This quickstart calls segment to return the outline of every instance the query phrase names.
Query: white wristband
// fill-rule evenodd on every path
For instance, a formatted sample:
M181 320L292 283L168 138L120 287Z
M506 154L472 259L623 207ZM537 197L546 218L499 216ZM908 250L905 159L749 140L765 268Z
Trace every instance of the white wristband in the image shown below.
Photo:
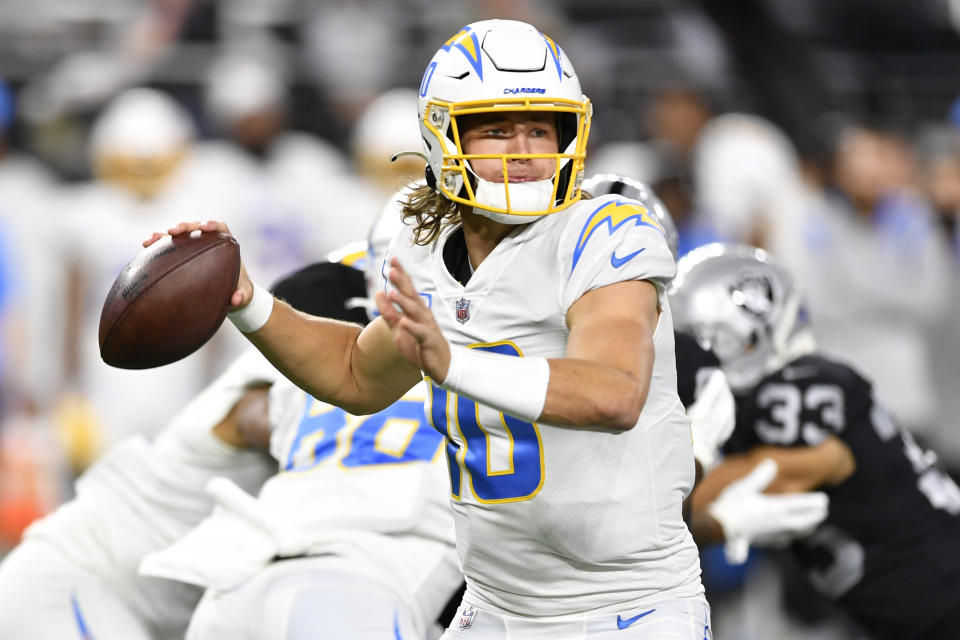
M270 292L254 283L253 288L253 295L249 303L244 307L236 311L227 314L227 318L243 333L251 333L260 329L268 320L273 310L274 298Z
M497 354L451 345L451 358L447 376L440 386L527 422L535 422L544 410L550 373L549 364L545 358L525 358Z

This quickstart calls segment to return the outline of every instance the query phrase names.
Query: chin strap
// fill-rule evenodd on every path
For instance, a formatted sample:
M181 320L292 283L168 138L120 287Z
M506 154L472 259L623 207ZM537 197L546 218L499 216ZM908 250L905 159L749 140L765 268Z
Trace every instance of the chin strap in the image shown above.
M551 196L553 192L554 184L553 178L531 182L497 183L490 182L478 177L475 192L475 198L480 208L487 206L501 210L507 210L514 213L500 213L494 214L504 218L502 222L517 224L533 221L537 217L536 212L543 212L551 207ZM507 186L509 190L509 210L507 196Z
M437 181L431 166L427 164L424 172L427 185L432 189L436 191L437 189Z

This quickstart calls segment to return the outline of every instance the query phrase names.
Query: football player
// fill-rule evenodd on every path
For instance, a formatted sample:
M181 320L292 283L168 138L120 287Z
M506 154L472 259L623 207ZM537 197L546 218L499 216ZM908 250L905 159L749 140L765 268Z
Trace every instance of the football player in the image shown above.
M243 505L242 496L258 492L266 479L277 472L277 462L263 453L269 448L287 472L276 482L283 488L294 478L316 476L324 459L340 461L340 492L322 494L316 485L308 485L295 496L275 488L270 495L323 507L308 512L336 525L321 548L343 574L353 575L352 585L382 598L385 590L398 591L383 629L417 630L462 581L454 563L452 522L446 507L446 492L432 482L432 492L418 491L417 479L427 477L435 465L411 464L438 457L440 434L425 430L421 404L403 401L379 416L356 418L334 409L323 411L290 386L256 350L250 350L180 412L152 441L133 436L109 450L77 483L77 497L29 528L24 541L0 564L0 637L12 640L57 640L69 637L134 640L182 638L203 591L199 579L174 581L161 578L171 575L170 563L154 562L154 575L138 574L138 567L147 555L165 549L191 531L219 501ZM344 301L365 290L363 273L340 264L318 263L280 281L273 290L300 310L357 322L367 319L363 310L345 310ZM395 500L394 511L384 510L380 520L357 518L356 509L330 515L343 496L376 493L377 485ZM220 542L235 541L228 549L242 564L263 549L249 527L232 529ZM429 535L420 535L388 520L404 508L417 510ZM215 552L197 561L191 575L206 575ZM297 623L298 616L284 612L275 633L285 634L284 622ZM287 574L302 573L306 562L289 562L282 569ZM216 616L204 616L200 628L216 629ZM385 544L377 534L389 524L394 527ZM221 490L208 494L203 488L213 478ZM374 627L371 607L368 618L352 618ZM379 581L379 591L370 587L372 573ZM344 588L339 603L354 592ZM330 485L330 462L323 469ZM339 637L362 637L352 631ZM374 506L358 498L358 505Z
M452 515L447 504L442 436L428 425L423 410L425 390L422 384L379 414L359 417L311 398L286 379L273 383L269 395L272 432L269 449L279 462L279 474L267 481L256 499L237 485L220 478L208 485L218 504L212 515L170 548L147 556L140 567L142 573L190 582L207 588L185 635L191 640L228 638L259 640L295 640L299 638L424 638L443 606L463 581L456 560ZM364 276L360 271L336 262L319 263L281 281L273 290L278 297L295 299L310 293L340 302L365 294Z
M109 448L76 482L76 497L26 529L22 542L0 564L0 637L12 640L59 640L65 638L142 640L181 637L202 591L196 587L137 575L137 567L143 555L171 544L209 513L213 502L202 490L208 479L221 475L254 492L275 470L275 462L252 445L265 444L267 387L281 377L255 349L242 356L196 398L186 405L152 441L134 435Z
M415 225L402 230L387 253L387 290L375 293L381 316L363 329L300 315L253 283L244 269L232 300L231 320L287 376L318 399L359 415L375 412L391 404L424 378L428 379L427 415L445 437L460 563L468 590L445 638L469 629L472 637L670 637L702 640L712 635L696 549L680 508L695 479L689 426L677 393L671 313L665 291L676 267L661 226L640 203L613 195L579 202L592 108L563 49L531 25L503 19L471 23L449 39L429 62L421 83L418 114L427 158L427 184L410 195L404 213ZM224 223L181 223L168 231L179 235L197 229L229 231Z
M702 346L715 352L738 399L737 424L726 456L699 485L693 496L693 511L723 516L711 499L729 483L751 471L760 459L771 458L780 466L769 488L775 492L820 489L830 496L829 516L815 531L792 544L793 555L806 570L810 583L859 621L875 639L943 639L955 637L960 618L960 490L938 465L936 455L919 447L906 431L901 430L874 396L871 383L847 365L817 352L797 283L766 252L752 247L712 244L694 250L682 259L670 293L678 327L693 332Z

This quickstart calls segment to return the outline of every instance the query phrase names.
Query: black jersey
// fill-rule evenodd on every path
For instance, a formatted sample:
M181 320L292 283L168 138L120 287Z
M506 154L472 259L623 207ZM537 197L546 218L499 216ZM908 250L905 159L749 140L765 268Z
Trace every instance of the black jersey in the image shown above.
M683 405L688 409L695 399L697 391L711 371L720 367L720 362L712 352L703 349L692 335L681 331L675 331L675 348L677 371L678 394Z
M742 451L758 445L798 447L817 445L830 435L838 436L851 450L857 465L853 474L838 487L821 487L830 497L829 516L815 532L793 544L792 550L814 586L823 594L834 599L878 638L928 638L927 630L950 613L960 610L960 490L938 465L935 454L921 449L874 401L871 384L849 367L816 355L799 358L763 380L745 396L738 399L737 427L725 450Z

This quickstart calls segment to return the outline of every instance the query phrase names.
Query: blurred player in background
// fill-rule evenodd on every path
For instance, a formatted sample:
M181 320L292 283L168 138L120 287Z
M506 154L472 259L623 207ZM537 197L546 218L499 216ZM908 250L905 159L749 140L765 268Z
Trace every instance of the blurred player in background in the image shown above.
M699 132L691 159L692 178L696 189L696 206L716 228L718 238L758 246L781 256L795 249L803 216L810 207L812 195L804 182L795 148L784 132L763 117L742 113L727 113L712 117Z
M817 352L798 287L790 275L761 250L745 246L713 244L695 250L682 259L670 293L679 328L693 332L703 346L711 349L719 358L738 399L737 428L727 447L729 454L699 485L693 496L693 512L717 512L710 503L723 487L748 473L763 458L773 458L780 468L769 489L777 492L819 489L830 495L830 516L812 533L793 544L792 551L814 587L859 621L875 638L936 640L955 637L960 613L960 490L938 465L936 454L921 449L876 401L871 383L851 368Z
M254 351L245 354L181 412L151 443L137 435L113 447L77 482L77 498L29 528L25 540L0 566L0 637L41 640L76 636L109 639L182 639L204 585L223 586L224 580L249 581L243 588L224 594L211 589L190 637L239 637L240 629L256 638L313 636L321 610L330 637L360 637L360 628L420 638L463 579L456 566L452 520L448 511L440 451L442 436L425 424L421 397L402 401L378 416L358 417L313 402ZM346 310L345 301L365 294L364 274L338 263L317 263L276 283L276 294L306 312L362 323L367 317L362 309ZM251 497L276 470L279 459L281 473L265 490L258 505ZM318 560L290 559L270 567L274 555L323 556ZM218 513L194 533L190 531L219 503ZM361 595L364 615L345 605ZM204 545L204 533L212 530L217 537L212 549ZM137 575L142 559L161 551L144 564L148 571ZM189 533L189 537L170 551L162 551ZM257 624L251 624L237 612L251 613ZM185 543L188 562L180 565ZM199 543L199 557L190 552Z
M220 480L209 485L219 504L212 515L171 548L146 557L140 571L202 585L208 588L194 615L186 637L192 640L236 638L291 640L313 638L425 638L447 602L464 581L457 566L452 516L447 503L446 463L443 454L443 436L430 426L423 411L425 382L379 414L359 417L314 399L285 379L274 384L270 391L271 451L280 463L279 474L266 482L256 499L237 486ZM345 301L365 296L364 275L342 263L319 263L282 280L273 289L278 298L298 299L308 292L325 301L306 310L330 317L366 316L364 310L343 311Z
M307 132L290 130L288 119L289 100L285 69L270 52L229 50L225 51L207 71L204 97L205 111L218 138L198 144L196 155L208 176L210 205L203 216L237 221L236 236L244 241L246 265L270 282L315 259L353 241L361 241L386 197L419 173L421 166L414 158L391 163L390 154L399 149L416 149L420 143L419 133L412 115L416 108L416 93L411 90L393 90L379 97L361 112L353 131L349 158L328 142Z
M352 175L347 158L339 149L309 133L290 130L288 118L289 100L285 69L270 51L240 51L228 49L216 59L205 74L204 109L216 138L198 144L196 158L209 180L210 212L238 221L237 236L247 240L250 266L262 271L271 282L351 241L360 240L382 203L362 189L359 180Z
M180 411L152 442L141 436L130 437L112 447L76 482L76 497L27 529L22 543L0 564L0 637L27 640L57 640L71 637L132 640L181 637L201 592L199 588L136 575L143 555L171 544L209 513L214 501L202 490L211 477L224 476L255 492L276 466L262 451L248 449L248 445L266 446L264 441L249 435L268 431L265 405L268 386L280 376L256 351L242 357L208 388Z
M60 317L67 333L65 386L76 398L66 419L88 440L87 457L135 431L155 434L218 370L217 339L186 359L164 367L141 371L119 370L106 365L100 358L97 329L104 300L116 277L137 252L131 250L131 239L169 220L207 210L203 176L193 169L191 152L194 144L193 120L169 95L152 89L136 88L119 95L97 119L91 132L90 156L97 180L64 191L60 204L64 232L60 234L57 249L69 272L67 312ZM164 389L165 403L156 402L156 389Z

